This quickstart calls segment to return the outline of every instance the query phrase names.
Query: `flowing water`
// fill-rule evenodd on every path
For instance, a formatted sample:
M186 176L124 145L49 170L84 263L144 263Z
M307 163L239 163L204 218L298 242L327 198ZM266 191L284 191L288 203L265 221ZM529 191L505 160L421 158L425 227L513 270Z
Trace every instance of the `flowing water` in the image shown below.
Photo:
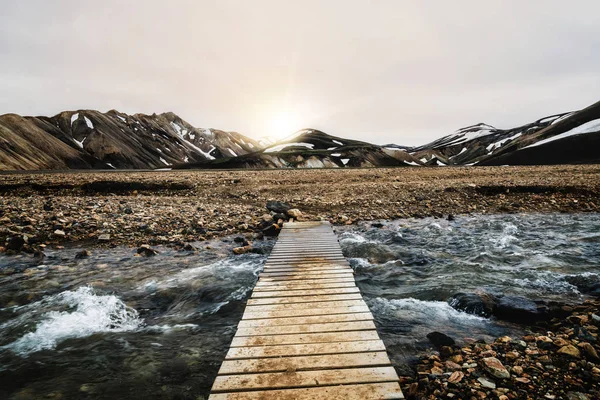
M267 256L258 254L231 256L232 241L197 242L202 251L192 252L158 248L160 254L154 257L134 257L135 249L94 250L92 256L81 260L74 257L80 249L48 251L45 260L36 260L27 255L0 257L0 398L15 399L55 398L127 399L198 399L207 394L241 317L247 299ZM462 216L451 222L437 219L403 220L337 228L343 250L355 270L357 282L375 317L381 335L397 368L403 373L408 362L429 345L425 335L432 331L444 332L460 342L479 339L490 340L499 335L522 333L520 326L457 311L448 305L448 298L459 292L483 292L495 295L510 294L537 300L554 300L577 303L585 298L581 288L600 285L600 214ZM273 241L258 243L268 253Z

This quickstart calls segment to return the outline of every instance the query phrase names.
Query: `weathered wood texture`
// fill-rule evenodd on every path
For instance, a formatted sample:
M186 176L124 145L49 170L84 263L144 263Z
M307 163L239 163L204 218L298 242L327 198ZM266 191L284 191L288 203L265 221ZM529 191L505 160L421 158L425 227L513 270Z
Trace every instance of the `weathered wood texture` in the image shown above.
M343 256L335 235L327 221L286 223L257 283L227 354L212 388L209 400L334 399L344 400L383 399L403 399L397 375L388 358L385 348L376 331L372 316L355 283L352 270Z

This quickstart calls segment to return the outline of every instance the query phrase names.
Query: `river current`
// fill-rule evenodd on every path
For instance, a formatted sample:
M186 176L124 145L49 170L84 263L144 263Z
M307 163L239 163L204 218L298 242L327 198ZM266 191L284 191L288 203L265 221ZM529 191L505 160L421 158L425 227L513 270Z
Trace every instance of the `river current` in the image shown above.
M265 254L232 255L233 237L216 241L195 243L200 251L179 251L158 247L160 253L153 257L137 257L131 248L94 250L89 258L77 259L78 248L48 251L43 261L27 255L10 256L0 255L0 398L15 399L43 398L138 399L197 399L206 396L242 315L244 306L274 241L256 242ZM557 301L577 304L589 296L584 288L600 287L600 214L514 214L510 215L460 216L452 221L431 218L376 222L335 228L343 250L355 271L357 282L374 315L381 336L399 373L408 373L407 364L430 345L425 335L437 330L453 337L458 343L524 333L520 325L458 311L449 305L449 298L459 292L517 296L538 301Z

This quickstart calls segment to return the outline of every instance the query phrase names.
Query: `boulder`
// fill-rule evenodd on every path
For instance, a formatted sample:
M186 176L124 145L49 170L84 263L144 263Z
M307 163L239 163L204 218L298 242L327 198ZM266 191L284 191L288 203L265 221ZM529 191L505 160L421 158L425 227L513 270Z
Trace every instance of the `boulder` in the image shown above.
M450 337L440 332L432 332L428 334L427 333L427 337L432 344L437 347L447 346L451 346L455 345L455 340Z
M535 302L522 296L502 296L504 297L497 298L493 313L499 319L519 323L530 323L542 320L547 319L549 315L545 306L540 306Z
M275 213L287 213L292 207L291 205L285 202L271 200L266 203L266 208L270 211L274 212Z
M457 293L448 300L450 306L457 310L484 317L489 317L492 315L494 306L493 301L489 296L472 293Z

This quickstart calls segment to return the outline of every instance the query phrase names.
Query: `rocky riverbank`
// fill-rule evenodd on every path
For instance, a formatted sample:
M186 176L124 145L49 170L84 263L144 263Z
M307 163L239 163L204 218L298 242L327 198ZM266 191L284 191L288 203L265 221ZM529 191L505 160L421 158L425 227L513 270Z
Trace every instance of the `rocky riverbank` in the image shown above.
M0 175L0 247L4 250L22 250L35 251L48 246L62 246L77 243L92 247L103 246L154 244L177 244L234 234L243 234L250 240L260 237L265 229L277 222L281 213L265 208L268 200L286 201L291 208L300 210L299 218L307 220L325 219L337 224L350 224L364 220L387 219L430 216L444 218L454 214L536 212L600 212L600 165L577 166L359 169L335 170L199 171L22 173Z
M438 350L422 357L415 366L414 376L401 377L404 394L409 399L508 399L551 399L585 400L600 399L600 344L597 339L600 326L600 300L588 301L580 305L564 308L569 315L565 318L555 318L543 324L537 324L525 337L500 337L494 343L475 342L462 347L456 346L453 339L439 332L428 335Z

